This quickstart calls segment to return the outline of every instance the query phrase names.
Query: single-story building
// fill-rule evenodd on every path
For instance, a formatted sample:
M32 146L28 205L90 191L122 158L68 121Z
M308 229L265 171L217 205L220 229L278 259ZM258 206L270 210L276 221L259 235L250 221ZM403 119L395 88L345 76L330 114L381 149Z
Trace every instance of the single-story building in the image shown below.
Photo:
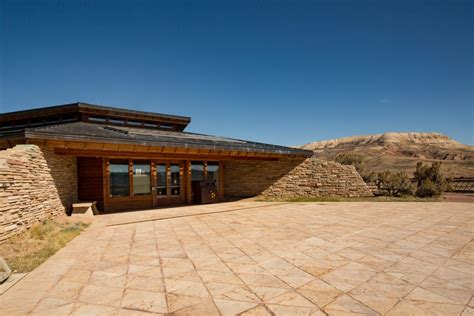
M109 212L150 208L180 204L191 204L198 201L195 188L200 181L206 180L215 185L216 199L221 201L228 198L261 195L280 197L285 196L332 195L352 196L371 195L369 191L354 168L312 158L313 152L300 149L216 136L192 133L184 131L191 121L190 117L154 113L95 105L80 102L71 104L0 114L0 196L9 201L0 202L0 226L7 211L10 219L16 216L15 204L29 203L29 209L51 207L50 201L55 195L65 211L71 208L72 203L79 201L96 201L100 212Z

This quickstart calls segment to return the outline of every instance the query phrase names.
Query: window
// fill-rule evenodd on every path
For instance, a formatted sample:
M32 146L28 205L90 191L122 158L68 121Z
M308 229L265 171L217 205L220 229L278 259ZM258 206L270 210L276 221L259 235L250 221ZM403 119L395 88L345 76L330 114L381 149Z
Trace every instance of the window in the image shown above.
M106 119L103 117L98 117L92 116L88 118L89 121L94 122L106 122Z
M121 125L125 124L125 121L120 119L109 119L109 123L114 124L123 124Z
M180 194L180 165L178 164L171 164L170 166L170 170L171 196L179 196Z
M166 164L158 164L157 166L156 164L157 182L157 196L160 197L166 197L167 195L167 181L166 168Z
M134 162L133 167L133 191L134 195L147 195L151 193L151 186L150 167L150 163Z
M110 163L110 173L109 178L110 188L110 196L114 197L119 196L130 196L129 170L129 166L128 161L115 161L111 160Z
M203 162L192 162L191 165L191 180L194 181L203 181L204 179L204 166Z
M141 122L135 121L127 121L127 125L134 126L141 126L142 124Z
M56 123L60 123L62 122L61 118L57 117L55 118L49 118L47 119L47 123L55 124Z
M219 163L217 162L208 162L207 167L207 180L215 182L217 189L219 188Z
M164 124L160 124L160 128L163 129L168 129L170 130L174 128L172 125Z

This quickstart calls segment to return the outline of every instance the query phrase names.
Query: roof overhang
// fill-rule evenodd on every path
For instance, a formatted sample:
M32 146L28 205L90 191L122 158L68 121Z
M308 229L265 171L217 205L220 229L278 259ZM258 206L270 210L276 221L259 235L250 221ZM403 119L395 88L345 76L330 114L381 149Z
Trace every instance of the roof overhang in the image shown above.
M306 155L287 154L283 154L264 152L257 152L237 150L203 149L205 148L190 148L166 146L149 146L142 144L108 143L93 142L66 140L54 140L35 138L28 138L26 143L53 148L55 154L82 157L98 157L121 158L165 159L200 160L204 159L209 160L262 160L275 161L285 157L290 158L306 158Z
M191 121L190 117L125 109L114 107L98 105L81 102L68 104L38 108L6 113L0 113L0 126L7 124L13 124L11 129L15 129L18 124L18 129L22 129L23 126L27 127L51 125L47 121L54 119L74 121L86 121L92 119L98 119L105 120L111 125L110 121L119 120L126 122L130 120L136 122L158 124L157 127L161 123L169 125L180 131L184 130ZM99 120L95 123L99 124Z
M119 128L79 122L46 127L28 128L15 134L0 136L0 148L7 148L19 144L35 144L53 148L57 154L77 156L112 157L127 157L171 159L227 159L276 160L284 157L305 158L312 156L314 152L301 149L208 135L179 132L138 130L129 128Z

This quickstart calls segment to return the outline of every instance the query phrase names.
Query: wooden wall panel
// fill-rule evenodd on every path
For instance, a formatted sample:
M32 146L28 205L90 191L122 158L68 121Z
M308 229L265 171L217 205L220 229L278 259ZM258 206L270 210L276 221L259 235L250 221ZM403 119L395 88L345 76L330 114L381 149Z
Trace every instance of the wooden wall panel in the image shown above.
M103 162L102 158L84 157L77 157L78 181L78 197L80 201L97 201L97 207L100 211L104 211L103 188Z
M191 161L177 161L172 163L179 163L180 167L181 185L181 195L176 197L160 198L156 198L156 163L159 161L151 161L151 179L152 191L150 195L144 196L132 196L133 180L132 159L129 159L130 196L126 197L109 197L109 159L105 158L85 157L78 157L78 169L79 199L83 201L97 201L97 206L99 210L106 213L109 212L139 210L148 209L155 207L160 207L185 203L192 204L191 171ZM219 200L224 200L224 166L222 162L219 163ZM167 161L168 169L171 162ZM205 165L205 171L207 171L207 162ZM170 183L168 183L168 189L170 189ZM169 182L169 174L167 178Z
M117 197L115 197L106 199L106 212L130 211L135 210L144 210L153 208L153 199L151 193L150 195L142 196Z

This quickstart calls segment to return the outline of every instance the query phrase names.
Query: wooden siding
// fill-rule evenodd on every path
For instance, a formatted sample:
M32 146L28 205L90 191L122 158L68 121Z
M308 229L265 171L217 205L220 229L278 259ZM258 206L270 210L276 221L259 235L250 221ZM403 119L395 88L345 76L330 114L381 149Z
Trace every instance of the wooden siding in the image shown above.
M103 187L103 162L102 158L84 157L77 157L78 181L78 197L80 201L97 201L97 208L102 211L104 210Z
M140 210L144 210L153 208L153 199L151 194L149 195L136 196L120 197L107 197L105 203L105 212L116 212L123 211Z
M97 207L102 213L124 211L150 209L156 207L160 207L187 203L192 204L191 169L191 161L174 159L172 160L146 160L126 159L129 165L130 189L130 196L122 196L112 197L110 193L109 173L110 167L109 158L83 157L78 157L78 192L80 201L97 201ZM151 179L151 193L148 195L133 195L133 161L137 161L150 163ZM156 192L156 164L161 163L167 165L167 188L168 192L166 197L157 197ZM170 196L170 171L169 166L172 164L179 164L180 168L180 195L176 196ZM219 163L219 189L218 197L221 202L224 198L224 166L222 161L212 160ZM201 160L204 165L205 178L207 178L207 161Z

